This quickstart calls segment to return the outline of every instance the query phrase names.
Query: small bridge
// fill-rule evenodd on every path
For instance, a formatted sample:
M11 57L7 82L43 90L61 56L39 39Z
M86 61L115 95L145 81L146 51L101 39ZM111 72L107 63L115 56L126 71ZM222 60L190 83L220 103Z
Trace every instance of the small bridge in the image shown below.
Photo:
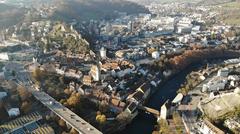
M140 106L139 104L138 109L140 109L147 112L152 113L154 116L159 117L160 116L160 112L158 110L144 106Z

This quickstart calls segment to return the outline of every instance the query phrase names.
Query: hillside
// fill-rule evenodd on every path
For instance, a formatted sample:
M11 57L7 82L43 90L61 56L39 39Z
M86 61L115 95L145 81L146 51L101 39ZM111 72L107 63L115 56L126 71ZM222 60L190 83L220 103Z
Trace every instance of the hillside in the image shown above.
M60 24L58 23L54 25L52 30L51 30L47 36L46 40L47 41L39 43L43 46L39 46L47 50L54 49L56 48L65 52L80 53L88 53L89 51L89 43L84 39L73 29L72 29L64 24Z
M227 3L234 1L235 0L202 0L197 4L202 5L216 5L220 4Z
M11 6L4 4L0 4L0 29L19 23L22 19L23 20L25 12L26 12L26 9L22 8L18 8L13 6Z
M222 21L227 24L231 25L235 25L240 26L240 1L238 2L231 2L220 4L219 3L218 7L211 9L218 12L221 14L218 17L218 19Z
M74 19L81 20L100 19L104 18L107 19L112 18L116 16L115 11L126 12L129 14L142 13L149 13L149 11L145 8L144 7L132 2L130 2L123 0L71 0L67 1L63 0L53 15L52 18L56 20L70 20Z

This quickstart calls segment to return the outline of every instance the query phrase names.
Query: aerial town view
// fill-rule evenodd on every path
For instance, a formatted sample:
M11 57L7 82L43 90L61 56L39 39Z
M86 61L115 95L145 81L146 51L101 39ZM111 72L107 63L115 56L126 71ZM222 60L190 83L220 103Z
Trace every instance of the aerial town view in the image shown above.
M240 134L240 0L0 0L0 134Z

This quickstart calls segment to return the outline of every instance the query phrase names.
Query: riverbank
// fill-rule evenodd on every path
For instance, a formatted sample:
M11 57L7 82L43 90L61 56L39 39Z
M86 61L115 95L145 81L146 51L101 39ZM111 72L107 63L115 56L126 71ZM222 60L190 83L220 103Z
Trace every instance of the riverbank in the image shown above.
M185 69L176 71L167 79L166 79L158 86L158 90L155 91L146 104L147 107L153 108L160 111L160 107L168 100L172 100L177 94L178 89L180 88L182 83L184 83L185 79L186 76L191 72L206 64L207 63L203 64L200 60L200 64L198 60L198 63L195 62L189 65ZM125 130L122 131L115 134L125 134L129 133L134 134L150 134L154 130L154 126L156 122L156 118L153 115L149 114L145 114L144 112L140 112L136 117L130 124L126 126ZM234 58L232 57L228 57L229 55L226 57L215 58L218 59L225 59ZM212 58L210 58L210 60L215 60Z
M155 94L152 95L149 100L147 104L146 102L146 106L158 110L160 109L161 105L163 105L165 101L169 100L167 99L172 99L177 95L177 91L181 85L185 81L185 77L192 71L198 69L203 64L196 64L192 66L191 66L180 72L171 76L167 81L165 81L161 84L158 87L159 90L156 90ZM154 130L154 126L157 120L153 115L144 113L145 112L139 112L138 116L128 125L126 126L125 130L122 131L115 134L150 134Z

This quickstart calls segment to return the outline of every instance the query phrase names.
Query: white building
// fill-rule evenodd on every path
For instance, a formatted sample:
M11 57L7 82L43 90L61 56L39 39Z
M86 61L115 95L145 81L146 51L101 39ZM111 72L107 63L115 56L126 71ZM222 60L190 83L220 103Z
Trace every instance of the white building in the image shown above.
M4 72L0 72L0 77L1 81L3 79L5 79L5 75Z
M228 78L228 80L237 81L239 81L240 79L238 75L229 75Z
M152 58L157 59L159 59L160 55L158 51L154 51L152 54Z
M237 129L240 130L240 119L236 118L232 118L228 119L224 121L224 125L230 129L233 130Z
M91 68L91 69L89 73L92 77L94 81L99 81L100 80L100 76L101 74L99 66L95 65L94 64Z
M19 108L11 108L7 110L7 114L8 112L9 117L15 117L19 115L20 115L20 111Z
M105 48L103 46L100 50L100 55L102 59L105 59L107 57L106 54L107 53Z
M228 68L225 68L218 70L217 76L220 76L227 77L229 73L229 69Z
M0 53L0 62L1 60L4 61L8 61L9 59L9 58L7 53Z
M11 117L15 117L19 115L20 115L20 111L18 107L14 105L16 105L16 103L12 102L13 103L9 102L5 102L4 105L4 107L7 112L10 118Z
M191 24L192 20L186 17L182 17L184 18L181 18L177 24L177 28L176 32L179 33L191 33L193 25Z
M82 77L82 72L77 70L71 69L70 69L64 73L66 77L70 77L74 78L79 79Z
M161 107L160 112L160 119L166 120L170 114L171 108L170 104L167 100Z
M7 92L3 91L0 91L0 100L7 96Z
M202 121L200 126L199 131L201 134L226 134L224 132L215 126L209 121L205 119L206 120Z
M203 84L202 91L203 92L208 92L217 91L225 89L225 85L227 84L227 78L221 77L222 76L217 76L213 78L206 84Z

